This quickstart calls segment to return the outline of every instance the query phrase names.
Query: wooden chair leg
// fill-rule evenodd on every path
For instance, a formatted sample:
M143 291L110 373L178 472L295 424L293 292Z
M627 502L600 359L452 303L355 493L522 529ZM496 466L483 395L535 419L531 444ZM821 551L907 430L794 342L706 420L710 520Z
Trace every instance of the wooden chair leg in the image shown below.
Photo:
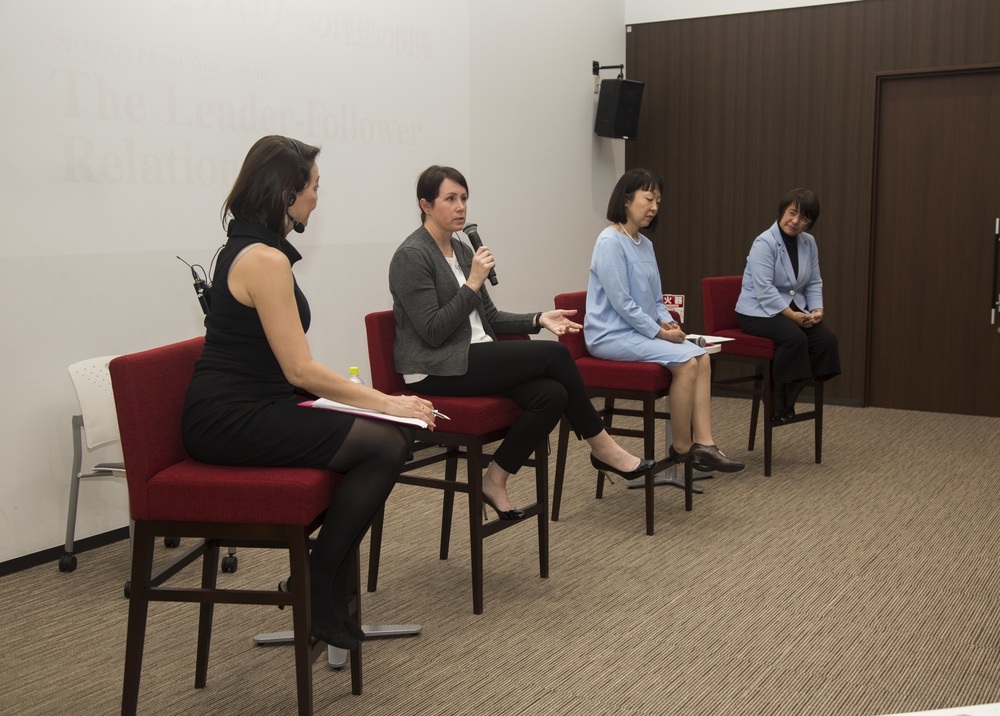
M693 466L689 463L685 463L684 468L684 472L685 478L684 482L685 486L685 510L690 512L693 508Z
M771 476L772 446L772 441L773 423L772 419L773 411L773 392L774 386L770 364L764 370L763 390L765 398L763 419L764 423L764 473L766 477Z
M473 588L473 608L475 614L482 614L484 597L483 572L483 522L482 513L483 507L482 490L483 464L482 445L469 445L467 452L467 460L469 495L469 515L470 537L471 565Z
M157 536L141 522L135 525L132 559L131 579L123 688L121 710L122 716L136 716L149 601L148 593L152 570L154 543Z
M196 665L195 688L205 688L207 681L207 674L214 610L214 602L205 602L200 605ZM211 590L216 589L219 563L219 542L213 539L207 540L202 563L202 589Z
M656 408L655 399L648 395L643 398L643 424L644 458L655 460L655 418ZM646 531L647 535L654 535L654 478L651 470L645 475Z
M814 405L815 415L814 419L815 441L815 462L820 465L822 458L822 442L823 420L824 394L823 382L814 382Z
M615 414L615 398L606 398L603 413L604 420L606 429L609 434L614 434L612 431L613 421ZM603 499L603 494L605 482L605 475L602 471L598 471L595 499Z
M758 419L758 412L762 401L762 397L766 395L763 391L763 377L759 372L755 377L754 381L751 416L748 443L748 452L754 449ZM770 408L768 398L764 397L764 413L767 414Z
M361 602L360 551L356 550L352 558L352 602L353 608L351 612L353 617L359 625L362 623ZM352 689L352 694L361 696L363 687L362 678L362 645L350 652Z
M535 454L536 500L539 506L538 521L538 537L540 577L545 578L549 577L549 542L548 507L547 503L548 493L548 477L547 473L548 459L548 445L547 440L543 440L536 449Z
M385 508L384 503L379 509L373 519L370 530L369 565L368 569L367 592L375 592L377 588L378 575L380 564L380 557L384 523Z
M312 647L310 639L311 610L309 580L308 535L301 529L296 536L290 537L288 546L290 575L288 585L292 600L293 635L294 644L296 680L299 716L313 716L312 693Z
M569 426L568 422L565 417L561 419L557 445L557 453L553 494L552 512L551 521L558 521L567 457L568 448Z
M450 535L452 524L455 489L443 489L442 519L441 534L439 557L443 560L448 558L450 546ZM452 449L446 458L445 479L452 485L457 484L457 476L458 460L457 449ZM481 485L481 473L478 479Z

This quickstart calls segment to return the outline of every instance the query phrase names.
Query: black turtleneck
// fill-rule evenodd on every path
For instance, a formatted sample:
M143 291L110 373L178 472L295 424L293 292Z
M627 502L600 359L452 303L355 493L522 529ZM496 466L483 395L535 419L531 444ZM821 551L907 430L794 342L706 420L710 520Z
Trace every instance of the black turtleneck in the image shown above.
M799 258L798 251L797 236L791 236L787 234L779 227L779 231L783 239L790 258L794 273L796 278L798 277L799 267Z

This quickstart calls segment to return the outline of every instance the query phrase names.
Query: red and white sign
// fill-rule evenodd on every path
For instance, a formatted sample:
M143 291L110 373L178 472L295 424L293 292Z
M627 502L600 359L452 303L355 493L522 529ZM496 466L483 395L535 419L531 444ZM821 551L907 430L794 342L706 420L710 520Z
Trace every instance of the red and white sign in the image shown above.
M685 296L681 294L664 294L663 297L664 303L667 309L677 315L680 323L684 323L684 314Z

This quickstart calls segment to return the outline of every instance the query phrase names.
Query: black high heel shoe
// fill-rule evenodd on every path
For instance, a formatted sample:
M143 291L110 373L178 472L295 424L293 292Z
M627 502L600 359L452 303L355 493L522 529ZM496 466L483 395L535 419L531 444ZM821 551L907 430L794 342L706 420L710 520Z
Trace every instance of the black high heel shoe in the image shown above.
M485 493L483 493L482 497L484 504L483 510L485 519L487 518L485 505L489 505L492 509L496 511L500 520L517 521L525 519L527 516L526 512L517 509L513 509L506 511L501 511Z
M641 459L638 467L631 471L621 471L598 459L591 453L590 458L592 466L596 469L606 473L613 473L627 480L632 480L641 477L655 465L655 461L647 459Z

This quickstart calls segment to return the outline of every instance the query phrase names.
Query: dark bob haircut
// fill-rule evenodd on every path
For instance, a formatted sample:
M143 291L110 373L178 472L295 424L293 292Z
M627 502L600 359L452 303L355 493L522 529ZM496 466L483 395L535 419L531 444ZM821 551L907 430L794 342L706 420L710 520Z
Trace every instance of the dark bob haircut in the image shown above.
M462 186L468 194L468 184L464 176L456 169L446 166L432 165L423 171L418 178L416 187L417 201L425 200L432 204L438 198L441 185L445 179L449 179ZM427 214L421 209L420 220L423 224Z
M305 187L320 149L284 136L270 135L260 139L250 148L230 193L222 207L222 220L225 227L228 223L227 218L245 219L266 226L280 235L284 235L285 218L290 199Z
M797 188L788 192L780 201L777 218L779 222L789 206L794 206L798 208L799 213L809 221L809 226L806 228L812 228L818 219L820 214L820 204L818 199L812 191L802 188Z
M607 213L607 219L614 223L625 223L628 219L626 204L631 201L636 191L657 191L663 196L663 183L659 176L647 170L636 168L627 171L618 181L610 197ZM650 231L655 231L659 217L658 213L646 228Z

